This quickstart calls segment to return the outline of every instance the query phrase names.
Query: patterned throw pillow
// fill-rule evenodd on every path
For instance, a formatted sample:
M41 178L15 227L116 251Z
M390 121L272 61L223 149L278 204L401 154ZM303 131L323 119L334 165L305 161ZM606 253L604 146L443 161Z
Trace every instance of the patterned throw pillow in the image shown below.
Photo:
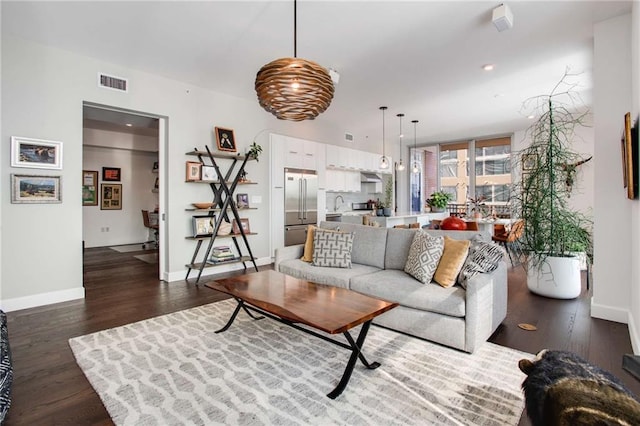
M456 282L457 277L464 264L469 252L470 240L456 240L446 236L444 238L444 250L434 275L434 281L443 287L447 288L453 286Z
M472 241L469 253L467 259L458 276L458 283L466 289L468 280L479 273L488 273L494 271L502 260L504 255L504 249L495 243L476 241Z
M444 249L444 237L434 237L420 229L416 233L411 244L404 271L411 275L419 281L425 284L430 282L436 270Z
M345 233L332 231L328 231L323 229L317 228L314 233L313 266L319 266L345 268L351 268L351 255L353 240L353 233Z

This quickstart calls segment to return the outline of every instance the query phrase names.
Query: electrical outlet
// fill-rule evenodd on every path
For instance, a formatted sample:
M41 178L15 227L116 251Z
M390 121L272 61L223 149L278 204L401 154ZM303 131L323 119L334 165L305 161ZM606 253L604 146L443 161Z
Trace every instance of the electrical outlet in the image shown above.
M262 200L262 197L258 195L255 195L251 197L251 203L254 204L261 204Z

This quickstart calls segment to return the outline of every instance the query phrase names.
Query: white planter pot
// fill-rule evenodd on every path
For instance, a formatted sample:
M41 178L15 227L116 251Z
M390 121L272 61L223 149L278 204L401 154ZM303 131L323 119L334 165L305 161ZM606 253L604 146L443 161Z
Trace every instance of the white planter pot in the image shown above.
M528 266L527 271L527 284L530 291L536 294L548 297L562 299L573 299L579 296L581 292L580 260L576 257L556 257L548 256L544 262L538 267Z

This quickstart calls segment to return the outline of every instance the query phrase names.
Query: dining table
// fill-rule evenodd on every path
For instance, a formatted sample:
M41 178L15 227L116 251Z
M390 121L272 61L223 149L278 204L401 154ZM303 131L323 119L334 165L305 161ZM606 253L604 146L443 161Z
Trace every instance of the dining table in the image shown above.
M475 219L478 225L478 229L483 232L487 232L494 236L494 226L497 224L504 225L507 230L511 224L516 220L512 218L499 218L495 219L489 218L483 218L481 219Z

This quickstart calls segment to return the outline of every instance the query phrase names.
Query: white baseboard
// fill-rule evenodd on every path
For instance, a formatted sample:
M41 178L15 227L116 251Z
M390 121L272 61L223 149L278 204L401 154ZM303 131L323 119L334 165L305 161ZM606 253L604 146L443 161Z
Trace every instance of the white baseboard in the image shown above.
M628 322L629 334L634 354L640 354L640 337L638 334L639 329L636 329L634 320L631 311L629 311Z
M5 312L8 312L63 302L80 299L84 299L85 295L84 287L76 288L39 294L35 295L9 299L4 299L0 301L0 305Z
M592 300L591 307L591 317L596 318L617 322L627 324L629 319L629 311L625 309L622 309L605 305L595 304Z
M228 265L221 265L214 267L209 267L204 269L201 276L202 277L228 272L242 270L243 268L242 263L233 263ZM164 280L170 282L184 280L187 272L186 268L185 270L166 273ZM256 259L256 265L260 266L269 265L273 262L270 256L259 258ZM254 272L253 266L251 262L247 262L247 272ZM192 270L189 276L190 279L197 277L197 271Z

